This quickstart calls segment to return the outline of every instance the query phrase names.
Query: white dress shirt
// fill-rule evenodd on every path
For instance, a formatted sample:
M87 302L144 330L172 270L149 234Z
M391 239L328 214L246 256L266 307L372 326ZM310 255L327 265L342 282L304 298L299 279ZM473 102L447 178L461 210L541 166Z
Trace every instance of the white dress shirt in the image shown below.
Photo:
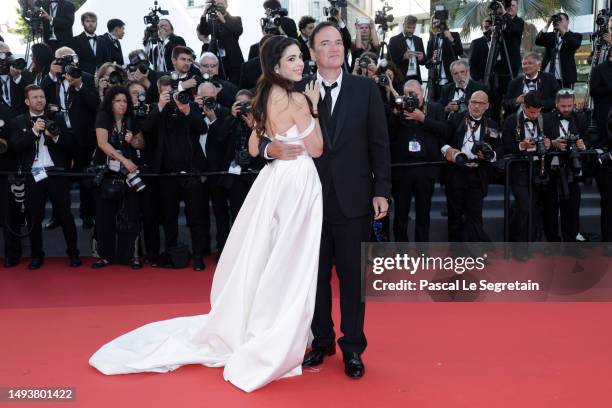
M342 84L342 78L343 74L341 69L338 78L334 81L328 82L321 76L319 72L317 72L317 82L321 85L320 88L321 98L323 101L325 94L325 90L323 85L330 86L335 82L338 85L333 89L331 90L332 104L332 113L333 113L340 91Z

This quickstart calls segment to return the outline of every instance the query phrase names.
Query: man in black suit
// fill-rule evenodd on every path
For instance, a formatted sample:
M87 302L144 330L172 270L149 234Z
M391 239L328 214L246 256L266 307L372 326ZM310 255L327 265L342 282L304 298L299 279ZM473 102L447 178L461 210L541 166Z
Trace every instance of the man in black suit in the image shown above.
M512 113L516 112L523 103L524 96L531 91L537 92L543 104L542 108L543 112L551 112L555 105L555 98L556 94L559 89L559 85L554 76L555 75L540 71L541 65L540 55L534 52L530 52L523 55L522 64L523 73L510 82L506 95L503 101L506 117Z
M146 90L146 98L148 103L157 103L159 96L159 92L157 88L157 81L164 73L156 71L150 68L150 64L146 52L142 49L138 49L130 52L128 56L128 63L127 68L129 81L135 81L140 83Z
M81 34L73 38L72 47L79 58L79 65L82 70L90 74L94 75L102 64L110 60L109 49L103 46L98 46L99 38L96 34L97 24L97 17L95 13L91 12L87 12L81 15L81 20L84 30Z
M150 59L153 63L153 69L160 72L167 72L172 70L172 51L177 45L186 46L185 40L181 37L174 34L174 27L168 19L160 19L158 27L158 33L160 41L152 51L152 55Z
M73 33L72 28L74 23L75 11L75 7L71 1L63 0L48 0L43 5L42 17L43 21L43 42L51 47L53 51L61 47L70 45L73 38Z
M441 94L441 88L451 81L450 68L450 64L463 56L463 47L459 33L450 31L447 27L440 27L440 21L432 16L432 28L427 47L426 61L425 65L429 69L430 77L427 81L431 84L429 88L430 92L428 96L429 100L439 101Z
M420 68L421 65L425 65L425 52L422 39L414 34L417 22L417 17L409 15L404 19L404 31L390 39L389 44L389 57L396 65L405 77L407 81L413 79L415 79L422 83Z
M63 137L71 141L68 158L72 159L72 168L68 167L71 171L80 172L91 165L92 154L97 145L94 126L95 119L99 104L99 99L95 86L93 75L83 71L81 76L76 75L70 76L70 69L78 65L67 61L77 56L73 49L66 47L62 47L55 52L56 60L52 62L49 75L42 80L41 85L44 91L47 103L57 106L60 110L58 121L63 125ZM89 185L80 178L80 215L85 228L93 227L94 206L93 193Z
M24 102L24 90L26 86L32 83L32 77L30 72L24 69L17 69L15 66L15 60L7 44L0 42L0 103L6 104L11 110L11 117L27 112L27 107Z
M278 32L269 32L277 35L285 35L291 38L298 39L298 31L294 20L286 16L280 16L279 12L282 6L279 0L267 0L263 2L263 7L266 12L266 16L274 18L279 18L280 24L278 28ZM268 34L265 31L264 34Z
M441 152L450 164L446 182L446 191L448 214L448 238L450 242L489 242L490 238L484 230L482 215L484 199L488 192L489 176L491 163L497 160L498 152L501 157L502 144L498 124L484 115L489 107L488 95L484 91L480 90L473 93L469 100L468 110L454 115L448 123L449 129L449 137L447 143L442 147ZM458 158L462 158L461 163Z
M120 19L112 19L107 22L108 32L99 37L99 46L105 47L105 55L109 59L103 62L114 62L121 66L125 65L120 41L125 36L125 24Z
M308 42L311 35L314 30L316 24L316 20L310 16L303 16L298 23L299 33L297 38L300 43L300 48L304 62L306 63L311 60L310 51L308 46Z
M211 42L208 51L215 53L221 59L222 67L219 71L223 77L238 86L240 78L240 69L244 61L243 55L238 41L243 32L242 21L240 17L231 16L227 11L227 4L226 0L215 0L215 3L220 10L216 14L216 18L212 18L208 16L208 11L211 7L210 4L206 7L197 29L200 34L204 36L211 35Z
M544 129L542 111L544 104L539 95L536 91L528 91L522 99L520 111L512 114L505 119L502 132L503 147L504 155L510 154L517 155L526 155L530 160L534 160L532 178L529 178L529 163L516 163L511 166L510 182L517 206L516 212L511 223L513 227L510 241L524 243L534 239L535 235L537 215L535 205L541 194L540 183L536 183L537 179L541 180L543 165L540 153L545 153L551 146L550 139L543 134ZM516 245L514 254L517 259L523 261L528 258L527 248L522 245ZM544 152L538 152L537 140L542 140ZM531 232L528 226L528 219L530 212L532 216L532 225ZM530 202L529 184L532 184L532 193Z
M325 143L323 155L314 160L322 182L324 219L323 223L315 310L312 325L314 337L311 350L305 357L303 366L315 366L321 364L325 356L335 354L335 337L331 315L331 272L334 261L340 282L341 328L344 335L338 342L342 350L346 374L353 379L363 376L365 370L361 355L367 344L363 328L366 304L361 300L360 265L359 254L361 243L369 240L372 224L372 215L377 221L387 215L391 184L389 141L383 104L378 87L371 79L348 74L342 71L344 50L341 30L333 22L323 22L316 27L310 39L311 55L316 59L318 67L317 80L321 85L322 97L317 108ZM260 149L263 157L282 158L295 158L303 149L298 146L286 145L278 141L267 142Z
M241 69L241 73L239 85L239 89L247 89L251 90L255 93L256 84L258 80L262 74L261 62L259 56L249 60L242 64ZM268 39L274 35L269 34L265 34L259 42L259 46L262 46L264 42Z
M486 17L481 23L481 27L483 34L482 36L473 40L470 45L469 65L472 79L480 82L484 81L486 62L489 51L489 44L491 40L492 23L490 17Z
M418 98L418 108L411 112L396 106L389 122L389 130L391 145L391 164L403 164L429 162L435 162L441 159L440 148L447 132L443 108L440 104L433 102L425 103L423 92L419 81L415 79L406 82L404 86L404 95ZM429 242L431 200L434 190L435 182L439 175L439 167L435 166L403 167L393 167L392 172L392 193L395 204L395 213L393 229L395 242L409 242L408 231L409 216L412 198L414 197L416 213L414 238L415 242Z
M217 101L223 106L229 109L233 105L237 93L239 89L236 85L228 81L219 78L219 61L216 55L207 51L206 53L202 54L200 61L200 70L203 78L207 81L214 83L219 88L219 92L216 96Z
M572 88L577 79L577 72L575 60L575 54L582 42L582 35L569 31L569 16L565 13L561 12L556 15L559 20L554 23L554 31L549 33L547 31L552 22L552 17L548 17L547 25L539 32L535 40L535 44L546 48L545 55L543 61L544 72L554 75L562 88Z
M486 87L480 83L475 81L470 78L470 70L468 62L464 58L451 63L450 69L453 81L442 88L441 94L440 103L444 108L445 113L450 117L455 113L468 111L468 102L475 91L486 91Z
M25 202L26 214L31 231L29 236L30 240L32 260L28 266L29 269L38 269L42 266L44 257L42 237L42 221L44 216L47 197L50 198L54 211L62 228L67 247L70 267L76 267L81 265L77 243L77 233L73 217L70 210L69 179L65 177L49 177L46 173L50 170L66 170L69 166L69 151L72 141L69 137L65 136L61 123L59 123L59 133L55 134L51 132L51 127L47 127L44 119L46 102L44 91L38 85L29 85L25 91L25 102L30 112L14 118L11 124L11 145L19 155L19 164L26 175L26 198Z

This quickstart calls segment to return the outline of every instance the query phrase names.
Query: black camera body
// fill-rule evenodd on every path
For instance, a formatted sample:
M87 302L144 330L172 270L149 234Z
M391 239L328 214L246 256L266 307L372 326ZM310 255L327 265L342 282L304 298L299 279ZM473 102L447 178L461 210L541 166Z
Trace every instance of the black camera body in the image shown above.
M359 57L359 67L362 69L367 69L372 62L373 61L369 58L365 57L361 57L360 59Z
M459 113L464 112L468 110L467 101L464 95L458 99L453 101L454 102L458 105L459 109L458 111Z
M389 30L390 26L394 21L394 16L391 14L389 14L389 11L393 10L393 7L388 5L386 1L382 9L376 11L375 16L374 23L380 25L382 30L385 32Z
M202 82L202 78L196 75L189 74L186 78L179 80L178 76L174 71L171 76L172 76L172 84L171 103L174 104L174 96L182 104L188 104L189 102L194 100L195 93ZM196 80L196 86L192 89L185 90L181 91L178 90L179 83L193 78Z
M237 108L238 106L238 117L240 118L244 117L247 113L252 113L252 106L251 102L245 101L243 101L238 103Z
M445 31L448 30L449 11L448 10L444 5L436 5L434 11L434 19L439 20L438 27L441 33Z
M419 100L417 96L414 92L409 92L409 95L400 96L396 97L394 102L397 110L402 114L405 112L411 113L418 109L419 105Z
M150 8L150 12L143 17L143 21L145 25L145 35L143 43L150 43L155 44L160 41L158 31L158 27L160 19L159 15L168 15L170 11L161 9L158 4L157 0L154 1L154 6Z
M580 136L574 133L570 133L565 139L566 143L566 151L571 164L572 169L575 175L581 174L582 169L582 163L581 159L580 152L577 146L577 142L580 138Z
M6 140L3 136L0 136L0 154L5 154L8 149L8 144ZM4 120L0 119L0 135L3 135L3 129L5 125L6 124Z
M146 102L146 95L143 91L138 94L138 103L134 108L134 115L137 117L146 117L148 114L150 109L148 104Z
M124 78L119 71L114 71L109 74L108 80L110 85L112 86L116 85L120 85L124 83Z
M510 8L511 6L512 0L503 0L499 1L494 1L490 3L488 7L491 11L496 12L500 9L500 3L504 5L503 6L506 10Z
M482 153L483 157L485 161L490 162L494 159L495 155L495 154L490 145L481 140L477 140L479 141L475 141L473 145L471 150L472 154L477 155L479 154L477 153Z
M216 99L213 97L204 97L203 100L203 107L205 107L210 110L214 110L218 107L218 103Z
M375 80L379 86L384 87L388 85L389 84L389 80L386 74L382 73L384 74L378 74L375 78Z
M82 78L82 70L78 66L78 60L72 55L65 55L65 56L58 58L54 60L54 64L59 65L63 68L61 74L63 76L67 74L73 78Z
M145 54L141 52L132 58L127 66L128 72L134 72L138 71L145 75L149 69L149 62Z
M0 75L9 75L11 66L12 67L19 70L24 70L27 65L25 59L21 58L15 59L11 52L5 52L0 54Z
M330 6L328 7L324 7L323 10L325 15L328 19L329 20L335 20L335 16L340 14L340 8L345 7L349 6L348 5L346 0L329 0Z
M211 17L216 18L217 14L223 14L227 11L226 10L225 6L222 4L217 4L215 0L208 0L207 5L206 14Z
M553 14L551 17L551 22L555 25L559 23L563 20L563 16L559 13L557 14Z

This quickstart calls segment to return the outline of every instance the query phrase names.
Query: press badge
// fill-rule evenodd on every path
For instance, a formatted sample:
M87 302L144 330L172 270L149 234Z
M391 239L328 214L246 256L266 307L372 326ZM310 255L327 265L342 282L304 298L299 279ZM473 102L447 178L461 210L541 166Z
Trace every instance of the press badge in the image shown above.
M45 169L42 167L34 167L36 168L32 168L32 174L35 182L37 183L47 178L48 176Z
M110 160L108 165L109 169L110 170L114 172L119 172L120 170L120 162L117 160Z
M228 173L236 175L240 175L241 173L241 166L238 165L234 162L236 161L232 161L228 170Z
M415 140L413 140L409 142L409 152L416 153L421 151L421 146L419 142Z
M226 56L226 52L225 49L221 48L219 48L219 56L220 58L224 58Z

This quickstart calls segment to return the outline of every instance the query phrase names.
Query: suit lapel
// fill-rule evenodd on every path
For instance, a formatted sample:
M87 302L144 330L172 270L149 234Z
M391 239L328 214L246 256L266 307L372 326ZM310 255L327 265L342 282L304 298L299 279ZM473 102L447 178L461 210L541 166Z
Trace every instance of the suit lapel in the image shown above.
M335 124L335 131L333 139L333 146L337 145L339 141L339 136L343 128L348 112L348 103L344 103L350 99L350 76L343 72L342 83L340 90L331 119Z
M327 128L328 126L328 121L331 119L327 115L325 106L322 99L319 99L317 110L319 114L319 119L324 140L325 144L327 148L331 149L332 145Z

